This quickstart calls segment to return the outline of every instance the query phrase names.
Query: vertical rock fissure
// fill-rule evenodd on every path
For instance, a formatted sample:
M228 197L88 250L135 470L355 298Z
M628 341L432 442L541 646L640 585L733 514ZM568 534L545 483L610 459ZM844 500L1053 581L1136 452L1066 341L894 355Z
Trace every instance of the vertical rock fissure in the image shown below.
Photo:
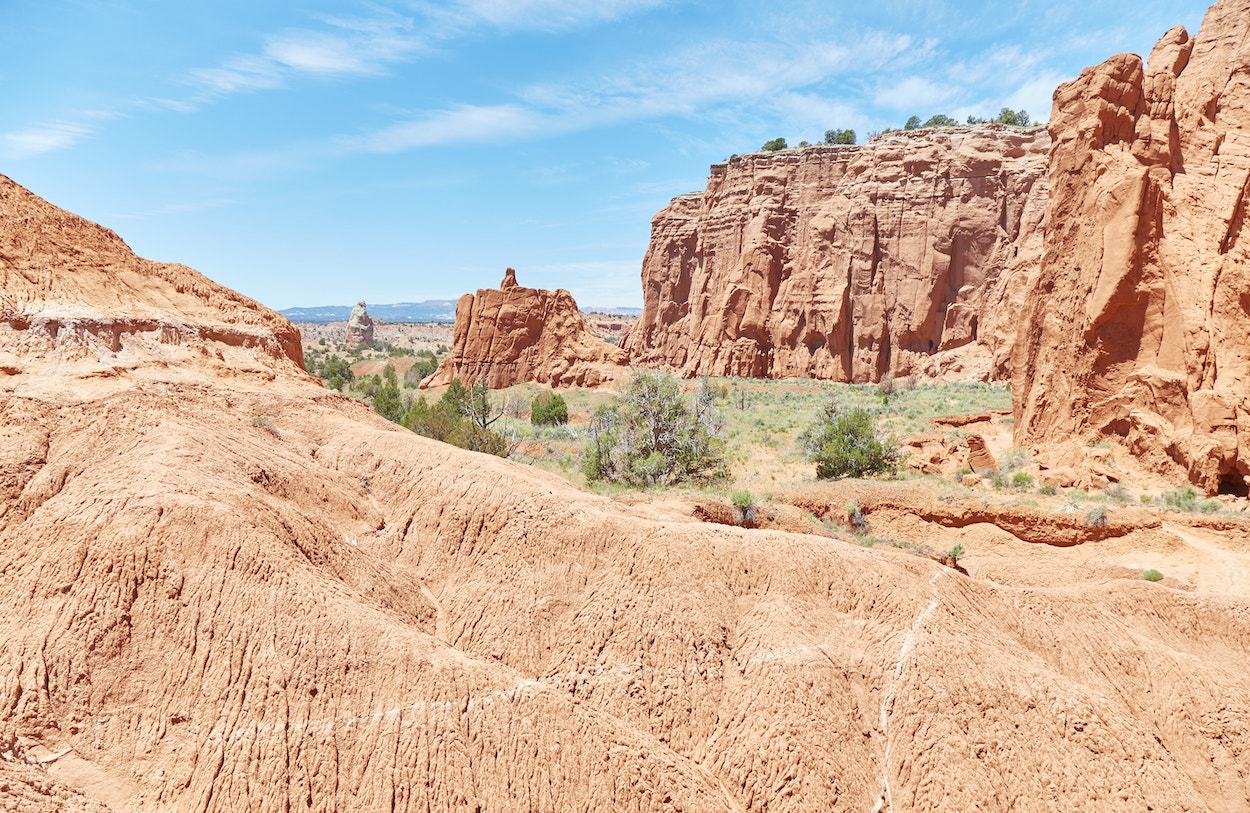
M893 743L889 724L898 686L909 655L914 648L919 630L939 604L940 594L937 582L942 575L943 570L936 570L928 583L932 591L932 599L928 606L916 617L905 638L884 695L880 711L880 727L886 743L882 760L882 792L877 803L873 809L873 813L893 812L892 788L890 782L890 767Z

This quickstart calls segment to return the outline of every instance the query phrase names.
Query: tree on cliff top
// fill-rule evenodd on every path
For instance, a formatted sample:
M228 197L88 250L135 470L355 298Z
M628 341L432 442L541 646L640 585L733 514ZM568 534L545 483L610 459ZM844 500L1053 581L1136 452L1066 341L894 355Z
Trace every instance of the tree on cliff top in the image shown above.
M856 132L852 129L843 129L845 130L830 129L825 132L824 137L824 143L831 145L852 145L856 144Z
M1015 111L1005 107L1000 110L999 116L994 121L1001 124L1016 126L1027 126L1031 124L1031 120L1029 114L1024 110Z
M764 151L770 151L770 152L782 150L788 148L788 147L785 137L778 137L765 143L761 149Z

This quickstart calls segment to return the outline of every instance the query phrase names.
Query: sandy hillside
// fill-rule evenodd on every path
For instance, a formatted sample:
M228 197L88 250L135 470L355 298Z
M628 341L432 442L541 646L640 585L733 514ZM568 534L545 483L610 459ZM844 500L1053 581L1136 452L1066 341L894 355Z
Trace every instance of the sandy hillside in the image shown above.
M286 320L188 271L136 259L115 236L52 207L3 178L3 317L0 322L0 809L19 811L730 810L1245 810L1250 793L1250 608L1245 593L1245 533L1166 525L1059 549L982 522L961 526L904 506L870 512L877 530L968 540L967 575L899 549L698 523L681 504L599 498L536 470L434 443L393 425L307 377ZM1175 580L1153 585L1135 578L1136 568L1158 564ZM59 243L27 237L56 231Z

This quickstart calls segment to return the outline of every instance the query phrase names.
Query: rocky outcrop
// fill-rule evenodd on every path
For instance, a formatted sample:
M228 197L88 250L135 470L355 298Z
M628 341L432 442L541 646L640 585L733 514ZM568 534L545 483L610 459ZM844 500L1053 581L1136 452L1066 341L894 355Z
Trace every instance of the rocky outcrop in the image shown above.
M367 312L366 304L362 299L352 309L346 330L346 342L349 347L354 347L362 343L371 344L374 340L374 322Z
M1139 56L1120 53L1057 90L1049 128L1054 143L1050 169L1049 227L1042 269L1029 295L1018 346L1014 384L1018 443L1052 447L1062 439L1117 438L1159 473L1185 476L1208 492L1245 493L1250 458L1250 231L1246 225L1250 199L1250 8L1248 0L1224 0L1211 6L1196 39L1179 26L1164 34L1144 66Z
M62 372L100 379L173 364L190 357L208 357L222 376L252 370L271 375L291 365L304 369L299 332L286 318L182 265L153 262L137 257L115 233L46 202L0 174L0 393L14 390L29 372L51 360L63 365Z
M966 441L968 452L968 464L972 471L979 474L997 469L997 463L993 455L990 451L984 438L978 434L967 435Z
M562 288L552 291L519 286L513 269L508 268L499 289L479 289L475 295L466 294L457 302L453 349L422 387L445 385L458 378L467 385L485 382L490 388L503 388L527 381L552 386L576 386L593 387L611 380L624 371L627 360L623 351L595 337L587 328L571 294Z
M824 146L739 157L713 167L706 191L678 197L652 220L652 240L643 264L644 314L622 344L636 363L668 367L688 376L707 374L764 377L809 376L836 381L873 382L888 373L1007 378L1021 294L1041 255L1048 137L1044 130L985 126L892 133L857 147Z

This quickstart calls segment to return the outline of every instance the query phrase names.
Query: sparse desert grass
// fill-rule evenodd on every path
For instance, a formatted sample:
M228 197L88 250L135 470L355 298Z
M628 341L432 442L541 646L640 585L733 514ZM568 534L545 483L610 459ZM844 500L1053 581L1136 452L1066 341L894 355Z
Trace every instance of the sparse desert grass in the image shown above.
M708 379L721 419L732 479L716 488L682 485L676 491L728 500L736 490L764 494L801 484L815 482L815 468L798 444L798 437L820 418L829 402L846 409L863 408L870 413L883 436L933 431L930 419L945 415L1009 409L1012 403L1008 386L976 382L943 384L898 382L887 395L876 385L848 385L806 379L781 381L726 377ZM580 466L591 416L600 406L614 402L616 395L610 390L563 389L559 391L568 407L568 424L536 427L529 420L529 408L534 398L546 389L533 384L524 384L491 393L496 403L513 405L493 428L516 442L512 459L559 475L578 485L608 494L631 491L615 485L587 483ZM363 382L344 389L357 397L369 397L369 385ZM346 349L332 342L316 355L344 354ZM415 389L403 388L405 407L421 393ZM680 382L686 393L701 387L700 379ZM903 479L923 478L903 466L896 476ZM442 391L425 392L428 401L437 401ZM940 486L963 492L965 487L946 483Z

